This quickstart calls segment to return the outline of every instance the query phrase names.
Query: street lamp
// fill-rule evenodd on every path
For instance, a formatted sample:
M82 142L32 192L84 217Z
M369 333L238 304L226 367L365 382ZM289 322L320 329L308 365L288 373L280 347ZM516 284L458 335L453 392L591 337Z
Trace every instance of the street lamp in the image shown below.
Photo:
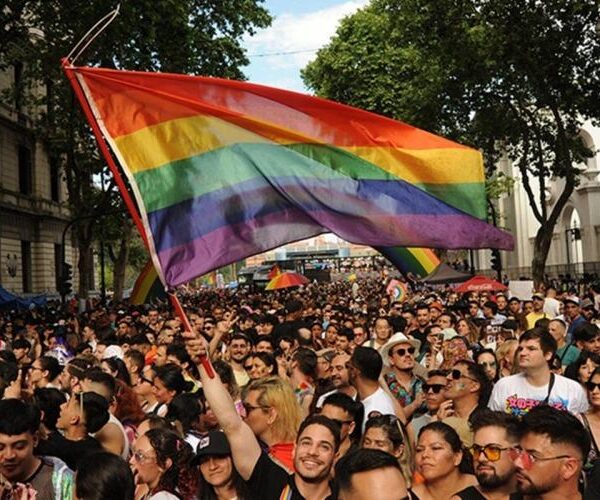
M579 227L575 227L565 229L566 246L567 256L567 271L570 272L571 270L571 254L570 256L571 243L575 241L581 240L581 231Z

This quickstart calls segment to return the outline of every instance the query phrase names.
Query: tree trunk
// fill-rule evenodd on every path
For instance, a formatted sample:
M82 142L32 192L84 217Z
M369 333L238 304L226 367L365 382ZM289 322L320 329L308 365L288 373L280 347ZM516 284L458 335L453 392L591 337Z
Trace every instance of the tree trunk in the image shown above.
M126 269L129 257L130 243L133 233L133 227L130 223L126 223L124 227L119 246L119 250L114 262L113 273L113 301L119 301L123 298L123 293Z
M545 265L552 241L555 222L547 221L541 225L536 234L534 242L534 251L532 263L532 273L536 288L542 283L544 282L545 274Z
M79 271L79 281L78 294L80 298L87 299L89 292L93 287L93 282L92 278L93 274L93 248L92 244L93 240L90 235L91 233L91 225L81 223L77 225L77 240L79 255L78 269Z

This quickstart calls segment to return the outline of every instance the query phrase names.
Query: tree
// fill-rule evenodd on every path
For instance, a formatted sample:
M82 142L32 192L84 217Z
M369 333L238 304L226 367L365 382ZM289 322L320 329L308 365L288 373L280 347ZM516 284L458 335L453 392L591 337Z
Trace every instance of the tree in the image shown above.
M600 18L597 0L373 0L369 6L344 20L333 39L302 72L305 83L319 95L385 114L482 149L488 175L492 175L499 156L505 152L518 168L533 213L540 226L534 241L533 276L537 282L542 281L553 232L562 211L578 183L578 165L594 154L583 142L579 134L584 121L589 118L595 124L600 117L600 44L597 32ZM562 191L552 206L545 203L545 188L550 178L562 178Z
M0 67L20 64L27 70L25 76L29 84L41 86L43 91L30 92L23 97L36 112L38 134L47 146L51 162L61 167L67 182L70 206L75 217L104 214L115 204L113 183L104 193L99 189L96 180L101 170L107 167L100 156L95 141L62 71L60 61L95 22L117 5L118 1L82 0L12 0L2 10L0 37L11 43L0 49ZM261 5L262 0L137 0L121 4L121 14L85 52L77 63L135 70L166 71L217 76L244 79L241 67L248 63L241 41L242 36L269 25L271 17ZM91 286L94 243L102 218L88 218L74 226L79 253L79 291L84 297ZM18 51L19 42L29 49ZM14 105L17 95L15 91L10 101Z

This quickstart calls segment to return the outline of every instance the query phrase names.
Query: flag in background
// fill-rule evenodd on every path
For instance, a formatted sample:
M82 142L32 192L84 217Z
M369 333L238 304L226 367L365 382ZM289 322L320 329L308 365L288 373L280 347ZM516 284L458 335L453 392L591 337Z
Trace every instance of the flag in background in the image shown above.
M407 298L408 288L406 284L395 279L391 279L386 288L386 292L390 297L392 302L403 302Z
M380 246L377 250L383 255L399 270L406 276L410 274L418 278L422 278L430 274L441 262L433 250L425 248L414 248L392 247L382 248Z
M139 305L149 303L156 299L163 300L167 298L167 295L163 285L160 280L152 262L153 261L149 259L137 278L131 293L129 300L132 305Z
M350 242L372 246L421 246L447 248L513 247L512 237L477 218L486 216L481 153L408 125L361 110L301 94L243 82L192 76L70 67L65 70L75 75L97 122L131 184L158 273L168 286L176 286L218 267L290 242L330 231Z

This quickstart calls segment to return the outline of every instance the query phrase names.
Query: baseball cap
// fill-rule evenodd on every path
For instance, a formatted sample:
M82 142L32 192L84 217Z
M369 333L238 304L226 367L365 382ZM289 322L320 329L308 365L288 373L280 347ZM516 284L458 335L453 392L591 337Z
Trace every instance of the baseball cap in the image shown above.
M576 296L570 295L572 296L568 296L563 299L563 302L566 303L570 302L578 306L580 305L580 301L578 297Z
M532 298L534 299L538 298L537 299L545 300L545 297L543 293L537 292L532 294Z
M429 308L433 308L438 310L441 312L443 312L444 307L443 306L440 302L436 301L435 301L430 304L429 303Z
M231 451L229 443L225 434L220 431L210 431L208 434L200 438L199 442L196 449L196 454L192 461L193 465L202 461L204 457L217 456L224 456L231 455Z
M589 298L585 298L587 299L582 300L581 305L582 309L594 308L594 303Z

